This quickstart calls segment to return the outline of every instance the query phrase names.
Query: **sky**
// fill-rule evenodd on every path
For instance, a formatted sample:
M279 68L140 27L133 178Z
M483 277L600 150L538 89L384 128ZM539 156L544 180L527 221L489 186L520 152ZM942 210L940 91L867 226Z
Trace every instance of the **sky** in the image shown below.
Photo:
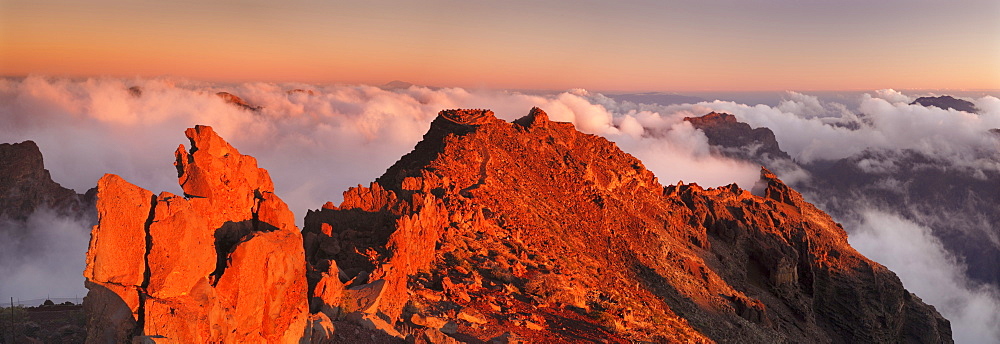
M222 82L266 81L283 82L381 84L394 80L447 87L563 90L573 88L608 91L709 91L931 89L1000 89L1000 0L780 1L434 1L238 1L0 0L0 76L44 75L78 77L98 76L135 77L171 76Z

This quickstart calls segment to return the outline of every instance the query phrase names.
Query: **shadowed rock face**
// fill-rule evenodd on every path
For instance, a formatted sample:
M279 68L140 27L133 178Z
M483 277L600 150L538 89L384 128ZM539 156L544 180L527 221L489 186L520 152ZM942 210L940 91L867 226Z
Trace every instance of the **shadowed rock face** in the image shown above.
M260 106L255 106L250 104L240 97L230 93L226 92L219 92L215 94L227 103L241 108L245 110L254 111L259 111L264 107Z
M776 159L791 160L790 156L780 149L773 132L767 128L752 128L746 123L738 122L734 115L713 112L704 116L698 117L685 117L684 120L690 122L694 128L702 130L706 135L710 144L720 154L733 158L752 161L761 165L768 165Z
M995 239L1000 231L1000 193L1000 173L986 168L977 175L962 166L955 166L952 162L911 150L893 151L868 150L847 158L825 164L806 165L813 177L807 191L824 199L826 208L836 216L848 216L857 210L857 199L866 200L871 206L890 210L914 222L928 227L936 238L940 239L945 249L964 262L966 275L973 280L1000 287L1000 246ZM982 156L982 161L998 161L999 155L992 153ZM880 161L886 168L864 168Z
M350 188L339 206L330 203L306 215L304 237L312 310L334 319L348 319L380 331L438 338L439 331L464 341L518 338L535 342L605 340L612 342L647 340L670 342L951 342L950 323L904 288L892 271L863 257L848 245L844 229L765 169L753 194L734 185L707 190L692 184L663 187L641 162L604 139L576 131L570 123L551 122L543 111L537 109L511 124L498 119L488 110L443 110L419 144L368 187ZM722 114L713 120L731 123Z
M994 191L1000 189L1000 174L987 168L973 174L968 167L912 150L893 151L872 149L835 161L818 161L800 166L791 160L777 161L771 157L788 155L778 150L776 140L773 145L761 143L752 139L750 125L737 121L733 115L712 113L702 117L685 118L697 128L703 130L716 151L727 156L768 166L777 171L802 168L811 177L795 187L815 197L828 212L841 219L857 216L858 204L889 210L917 223L928 227L947 249L967 265L966 275L975 281L1000 286L1000 245L996 244L997 230L1000 225L1000 194ZM996 152L986 151L978 158L987 163L1000 159ZM751 131L766 131L772 142L775 138L768 128L756 128ZM756 147L774 147L779 153L770 152ZM959 102L965 101L944 96L931 99L953 99ZM999 129L988 129L992 134L1000 133Z
M932 97L920 97L910 104L911 105L918 104L927 107L934 106L943 109L953 109L959 111L969 112L974 114L978 113L978 110L973 103L965 100L955 98L947 95Z
M0 144L0 193L0 216L18 221L23 221L37 209L44 207L51 209L60 215L79 216L93 213L90 210L93 205L93 195L82 195L63 187L52 180L48 170L44 168L42 155L37 145L32 141L25 141L20 143L6 144Z
M215 134L211 127L199 126L186 131L192 147L188 152L181 144L176 153L176 166L184 197L165 192L155 195L114 175L106 175L98 182L97 201L99 224L92 230L85 275L89 292L85 302L88 320L88 343L130 342L133 336L151 336L184 343L223 342L295 342L304 334L307 318L305 267L301 236L287 207L273 192L273 185L266 171L257 167L254 157L243 155Z

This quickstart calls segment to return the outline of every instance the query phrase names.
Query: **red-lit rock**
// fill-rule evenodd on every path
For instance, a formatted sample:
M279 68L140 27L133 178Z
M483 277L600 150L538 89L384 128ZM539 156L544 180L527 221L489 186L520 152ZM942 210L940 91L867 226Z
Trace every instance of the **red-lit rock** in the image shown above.
M333 274L325 268L334 265L354 278L347 289L384 282L377 303L358 312L357 318L380 316L396 328L427 340L424 328L436 330L426 319L452 324L441 333L484 341L510 337L532 342L596 340L683 342L739 341L894 342L917 337L940 343L951 341L950 324L933 309L909 294L892 272L860 255L848 245L843 229L764 169L759 197L734 185L706 190L694 185L661 186L643 164L603 138L577 132L570 123L551 122L542 110L534 109L527 116L508 124L485 110L443 110L419 144L372 184L347 191L339 208L330 204L307 214L304 229L315 308L344 306L346 300L326 297L328 287L320 288ZM735 122L719 114L721 123Z
M210 127L198 126L185 132L193 145L190 151L181 146L176 153L179 178L185 197L163 192L158 197L113 175L102 178L98 188L99 225L93 229L86 273L89 292L86 302L90 335L87 342L124 341L134 334L178 342L259 342L280 343L297 342L306 332L308 316L304 255L301 236L287 207L273 192L273 185L266 171L257 167L255 158L243 155L215 134ZM116 304L131 310L129 319L120 319L123 312L109 312Z

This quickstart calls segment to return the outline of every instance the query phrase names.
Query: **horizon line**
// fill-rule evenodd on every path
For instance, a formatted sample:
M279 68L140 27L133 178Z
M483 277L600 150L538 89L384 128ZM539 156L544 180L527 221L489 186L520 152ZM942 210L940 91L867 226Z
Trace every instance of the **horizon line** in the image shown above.
M108 74L96 75L79 75L31 73L27 74L0 74L1 79L25 79L29 77L56 78L75 80L98 79L178 79L221 84L264 83L280 84L285 83L294 83L321 86L347 85L384 86L397 82L407 83L413 86L432 88L454 88L474 90L519 91L550 92L565 92L577 89L612 95L650 93L685 95L681 93L769 93L792 92L862 92L889 89L900 91L946 91L969 92L1000 92L1000 88L898 88L894 87L870 88L826 89L792 88L770 89L677 89L643 90L594 89L583 87L550 88L496 87L482 87L426 85L403 80L395 79L380 83L352 81L332 81L318 82L289 80L279 81L263 79L257 80L225 80L175 75L135 75L129 76Z

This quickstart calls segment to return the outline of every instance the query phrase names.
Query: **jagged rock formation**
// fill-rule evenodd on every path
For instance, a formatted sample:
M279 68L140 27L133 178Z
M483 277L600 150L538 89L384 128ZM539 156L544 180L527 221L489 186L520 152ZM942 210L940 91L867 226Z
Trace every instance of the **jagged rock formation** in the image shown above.
M72 190L63 187L52 180L49 171L44 168L42 155L37 145L32 140L10 144L6 143L0 144L0 180L0 218L6 218L18 221L23 221L39 208L48 208L61 215L68 216L84 216L90 213L89 209L93 206L93 193L79 194Z
M702 130L706 135L710 144L719 154L737 159L752 161L762 165L769 165L776 160L791 160L790 156L780 148L773 132L767 128L751 128L748 124L737 121L736 117L730 114L713 112L700 117L685 117L684 120L690 122L694 128Z
M83 195L64 187L52 180L49 171L45 169L42 154L34 141L25 141L20 143L0 144L0 291L3 295L25 298L24 289L45 293L52 280L63 282L70 280L80 283L79 276L69 277L63 273L81 265L79 261L73 262L63 261L54 257L64 257L73 253L81 254L85 244L75 239L97 220L94 204L94 188ZM52 306L36 309L17 308L18 315L12 317L10 311L5 311L5 326L0 325L0 343L79 343L86 334L78 324L80 310L56 309ZM45 234L53 231L53 222L73 225L58 226L54 238Z
M1000 173L988 168L976 169L956 164L950 160L926 155L914 150L880 150L870 149L846 158L833 161L815 161L801 166L789 160L777 165L769 157L786 153L776 154L742 147L756 147L762 144L746 139L750 127L729 115L710 114L690 121L697 128L702 129L719 152L749 152L753 154L725 154L730 157L781 168L800 168L810 175L808 179L794 186L814 197L831 214L840 219L850 219L857 216L858 204L888 210L929 228L947 249L967 265L966 275L975 281L1000 287L1000 247L996 240L1000 226L1000 195L994 191L1000 189ZM987 164L998 161L1000 155L989 151L980 153L979 160ZM755 131L771 131L766 128L756 128ZM949 99L945 96L930 99ZM1000 130L990 129L996 135Z
M216 95L217 96L225 101L225 102L249 111L259 111L264 107L252 105L247 102L241 98L233 94L226 92L217 92Z
M840 217L850 217L857 207L857 200L864 200L872 206L889 209L914 222L928 227L948 251L960 258L966 265L966 275L973 280L1000 287L1000 246L995 239L1000 232L1000 195L995 190L1000 189L1000 172L989 169L975 170L966 166L956 166L953 162L911 150L894 151L867 150L853 156L832 162L812 164L805 166L813 176L810 185L803 185L804 189L823 198L828 211ZM999 155L983 156L982 161L998 161Z
M570 123L550 122L543 111L535 109L512 124L499 120L486 110L443 110L419 144L368 187L350 188L339 206L329 203L305 216L304 243L309 269L310 309L334 320L346 319L378 331L418 341L589 341L625 342L643 339L662 342L951 342L950 323L904 288L892 272L862 256L849 246L843 229L765 169L755 195L734 185L706 190L694 185L664 186L637 160L604 139L576 131Z
M198 126L185 132L191 143L190 152L180 145L175 155L179 182L184 192L183 197L166 192L155 195L114 175L106 175L98 182L97 197L99 224L93 228L84 274L89 292L85 300L88 322L88 343L130 343L134 337L177 343L238 342L288 343L297 341L306 332L307 320L305 267L301 236L287 207L273 192L273 185L267 171L258 167L253 157L243 155L215 134L210 127Z
M975 114L979 111L972 102L952 97L947 95L932 97L931 96L918 98L909 105L914 105L918 104L927 107L936 107L947 110L952 109L959 111L962 111Z

